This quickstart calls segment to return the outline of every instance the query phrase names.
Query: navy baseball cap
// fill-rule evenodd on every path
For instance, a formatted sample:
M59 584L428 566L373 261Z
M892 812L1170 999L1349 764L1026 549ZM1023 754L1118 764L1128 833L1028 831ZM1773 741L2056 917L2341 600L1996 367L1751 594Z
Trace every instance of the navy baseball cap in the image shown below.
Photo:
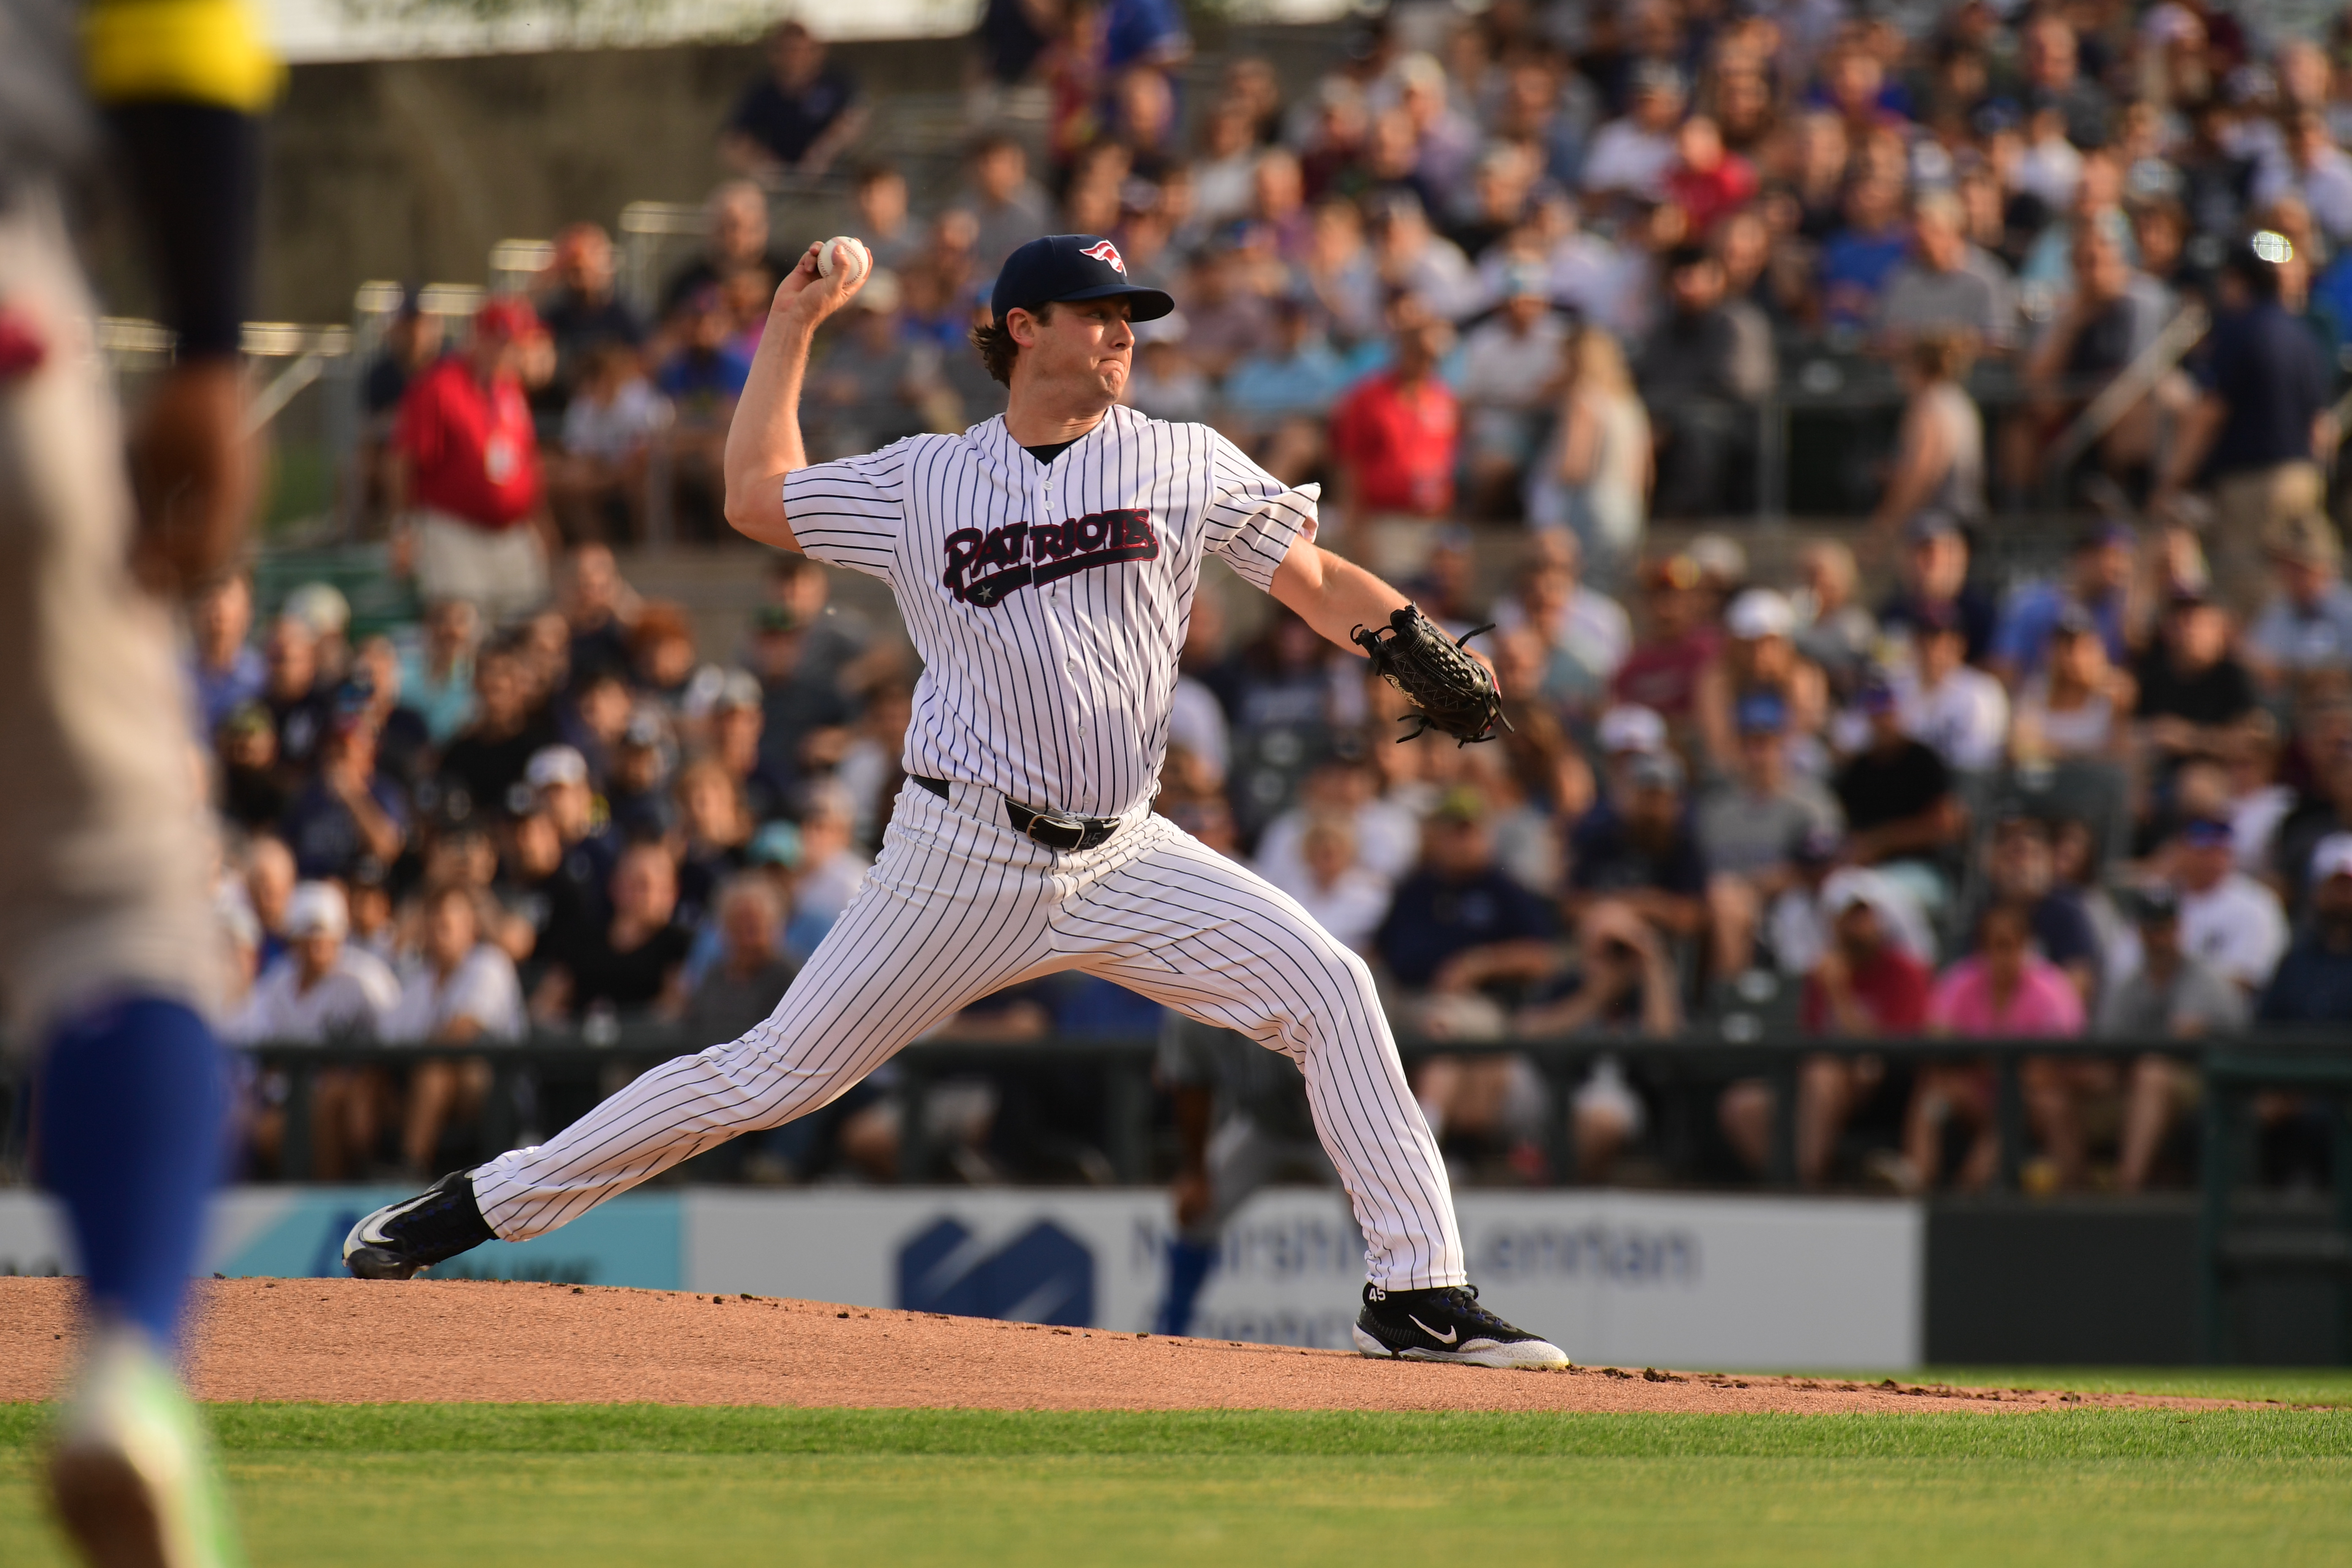
M1144 321L1166 316L1174 310L1174 300L1166 292L1130 282L1125 261L1111 240L1092 235L1056 235L1030 241L1014 250L1004 263L993 288L991 303L994 320L1001 325L1013 308L1034 310L1049 302L1071 302L1124 296L1132 300L1132 321Z

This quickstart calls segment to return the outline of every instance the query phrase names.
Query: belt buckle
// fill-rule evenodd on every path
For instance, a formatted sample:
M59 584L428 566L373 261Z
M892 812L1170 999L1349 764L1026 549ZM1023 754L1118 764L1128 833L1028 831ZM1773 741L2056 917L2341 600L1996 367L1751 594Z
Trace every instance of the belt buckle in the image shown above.
M1024 830L1027 837L1044 846L1061 851L1074 851L1083 847L1088 829L1084 820L1059 811L1032 807L1030 822Z

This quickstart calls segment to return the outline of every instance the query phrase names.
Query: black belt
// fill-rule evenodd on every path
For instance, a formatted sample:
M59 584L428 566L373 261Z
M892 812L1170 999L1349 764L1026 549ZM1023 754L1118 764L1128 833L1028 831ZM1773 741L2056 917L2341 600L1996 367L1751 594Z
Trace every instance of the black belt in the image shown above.
M1066 853L1091 849L1108 840L1121 826L1120 818L1082 818L1055 810L1032 807L1004 797L1007 818L1013 830L1047 847ZM950 797L950 781L912 774L914 782L944 801Z

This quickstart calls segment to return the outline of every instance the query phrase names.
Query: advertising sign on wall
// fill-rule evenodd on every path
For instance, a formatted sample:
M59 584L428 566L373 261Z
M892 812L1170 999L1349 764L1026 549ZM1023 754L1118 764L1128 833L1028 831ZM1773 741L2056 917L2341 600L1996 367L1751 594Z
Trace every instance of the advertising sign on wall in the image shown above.
M1466 1193L1458 1201L1472 1276L1496 1311L1553 1338L1584 1362L1728 1368L1912 1366L1921 1358L1925 1224L1918 1205L1897 1202L1591 1192ZM1150 1327L1162 1287L1171 1214L1158 1190L898 1189L789 1191L676 1189L628 1194L532 1243L481 1247L436 1272L445 1277L491 1277L757 1294L1127 1331ZM1234 1218L1192 1329L1204 1337L1346 1348L1364 1272L1359 1240L1338 1194L1295 1188L1261 1193ZM229 1275L310 1276L338 1273L341 1238L357 1216L401 1194L386 1187L240 1188L217 1204L204 1268ZM72 1267L50 1207L33 1194L0 1193L0 1273L51 1273Z

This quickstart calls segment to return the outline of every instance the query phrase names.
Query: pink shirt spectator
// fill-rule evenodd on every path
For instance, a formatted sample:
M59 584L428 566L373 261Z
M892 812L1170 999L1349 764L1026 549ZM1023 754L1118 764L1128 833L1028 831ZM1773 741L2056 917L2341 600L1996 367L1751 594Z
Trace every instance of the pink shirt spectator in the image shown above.
M1928 1001L1927 1022L1931 1031L1964 1037L1993 1038L2076 1036L2084 1030L2084 1016L2079 994L2063 972L2047 961L2029 955L2024 960L2018 987L2004 1008L1997 1007L1984 959L1976 956L1958 962L1938 979Z

